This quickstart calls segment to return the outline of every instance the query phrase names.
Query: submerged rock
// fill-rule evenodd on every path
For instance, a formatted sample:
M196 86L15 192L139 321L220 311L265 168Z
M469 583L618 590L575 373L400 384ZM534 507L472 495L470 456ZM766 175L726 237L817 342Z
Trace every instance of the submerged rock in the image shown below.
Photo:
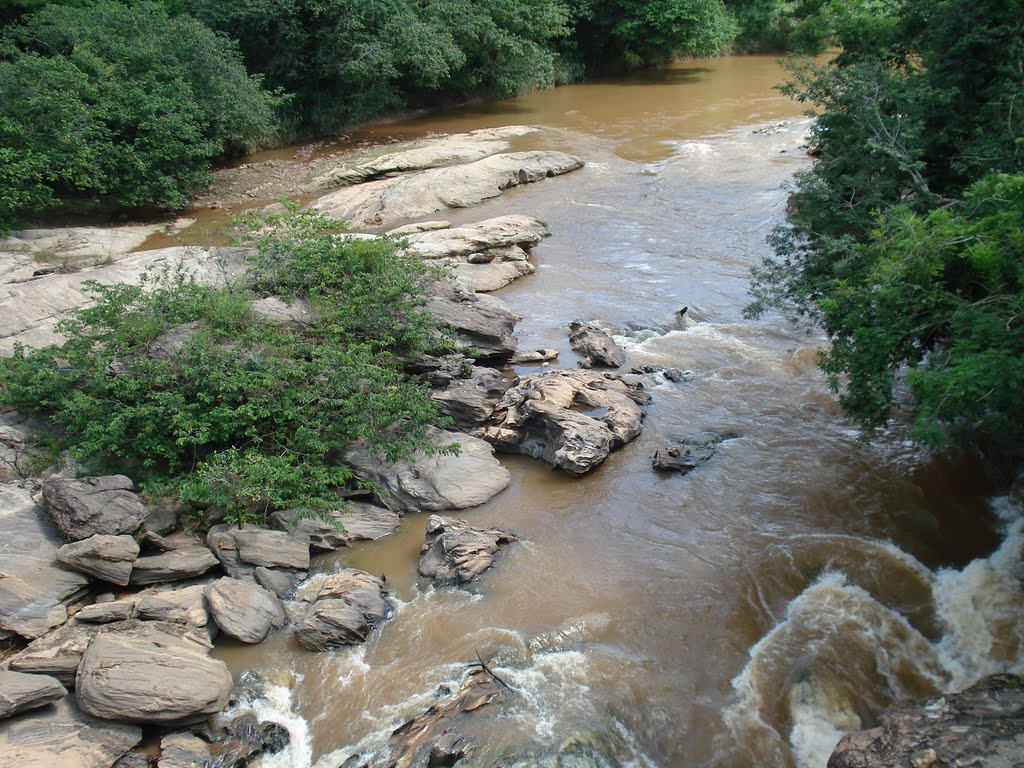
M615 368L622 366L625 361L625 353L604 329L593 323L577 322L570 323L570 332L569 341L571 348L581 356L580 366L584 368L591 368L597 366L603 366Z
M1014 768L1020 765L1024 749L1024 680L1013 674L1000 674L988 677L960 693L931 697L922 701L905 701L894 704L881 714L878 727L845 736L838 744L828 762L828 768L928 768L942 766L985 766L989 768Z
M486 502L506 487L511 479L510 474L496 459L492 448L482 440L463 434L432 428L428 431L427 438L438 449L454 444L459 446L459 455L436 453L432 455L417 453L412 461L391 462L370 454L362 447L356 446L346 454L346 460L381 487L385 491L384 502L393 511L439 511L474 507Z
M57 554L57 559L68 567L107 582L123 586L128 584L133 564L139 555L140 547L132 536L124 535L108 535L98 534L61 547Z
M714 456L717 445L727 439L730 439L736 435L721 435L708 432L695 437L677 440L677 444L659 449L652 458L652 465L655 470L661 472L674 472L685 474L709 460Z
M393 610L382 578L356 569L344 569L328 578L321 587L315 600L295 627L296 638L308 649L321 651L357 643L365 642L372 629L388 618Z
M110 768L118 759L141 741L143 732L138 726L108 722L90 716L80 711L72 698L68 697L45 709L33 713L31 717L19 718L0 727L0 765L21 768Z
M43 486L43 501L44 507L62 533L71 541L78 541L97 534L106 535L132 534L141 526L148 516L148 510L135 493L132 481L124 475L115 475L77 479L54 477L46 481Z
M347 187L323 196L312 203L313 208L349 222L356 227L380 226L399 219L412 218L452 208L463 208L500 195L505 189L559 175L582 168L583 160L561 152L531 151L493 155L473 162L422 171Z
M178 635L165 632L162 626L152 622L139 622L135 628L117 633L105 632L95 637L83 654L76 678L76 695L79 706L89 714L109 720L171 725L197 722L226 708L233 680L223 661L208 658L210 647Z
M479 433L499 451L522 454L545 461L574 475L584 474L600 464L612 452L640 434L644 412L636 401L639 397L623 382L586 371L550 371L524 378L518 386L509 390L498 405L491 419Z
M435 585L461 585L472 581L492 566L500 546L516 541L516 537L511 533L498 529L477 529L461 520L433 515L427 521L425 542L420 552L418 571L421 575L432 580Z
M84 593L89 580L83 575L60 567L56 559L56 553L63 542L57 530L41 507L34 502L29 491L15 484L2 484L0 488L0 631L14 633L30 640L40 637L67 620L66 603Z
M42 707L60 700L67 695L67 691L58 680L50 676L0 670L0 719L8 718L21 712Z

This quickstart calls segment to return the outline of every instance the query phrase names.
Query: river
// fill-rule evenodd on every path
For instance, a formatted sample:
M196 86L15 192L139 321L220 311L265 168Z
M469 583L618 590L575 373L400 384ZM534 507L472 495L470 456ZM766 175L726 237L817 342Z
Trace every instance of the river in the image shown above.
M522 536L472 590L429 589L417 584L415 569L426 517L409 514L397 535L317 560L316 573L351 565L385 575L400 603L396 614L361 647L330 653L307 653L284 632L253 648L221 642L215 653L260 691L259 711L287 723L294 739L289 750L262 763L267 768L335 768L351 754L381 746L392 729L433 702L440 684L456 685L478 650L517 690L505 710L468 719L467 732L478 747L466 765L488 766L508 752L555 747L574 734L600 732L625 766L822 766L841 732L867 725L892 699L966 685L985 672L1022 667L1021 529L975 463L928 457L893 434L869 444L843 419L814 361L822 339L771 316L756 322L742 319L750 268L770 253L764 236L785 215L785 181L809 163L802 148L807 125L799 106L772 90L786 75L772 57L749 56L682 63L658 72L576 85L361 131L351 140L383 140L512 124L541 124L553 130L517 141L517 148L563 148L588 161L583 171L515 190L450 218L463 223L505 213L534 214L547 222L553 235L533 251L538 270L497 294L525 318L517 329L521 349L556 347L563 365L575 365L565 326L574 319L597 319L617 329L631 365L672 366L693 372L689 381L655 386L643 434L591 474L576 480L519 457L503 457L513 484L490 503L461 515L474 525L509 527ZM685 477L654 474L649 457L668 442L707 431L726 436L711 460ZM752 129L780 121L786 125L772 133Z

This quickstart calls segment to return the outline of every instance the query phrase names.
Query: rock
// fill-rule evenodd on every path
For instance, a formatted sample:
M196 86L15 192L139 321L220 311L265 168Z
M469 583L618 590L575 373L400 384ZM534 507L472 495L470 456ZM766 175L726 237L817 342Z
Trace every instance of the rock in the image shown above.
M479 426L490 417L495 407L508 389L518 383L518 378L508 378L495 369L470 365L466 376L454 379L443 389L432 394L433 400L438 404L440 413L453 419L457 428L467 431Z
M401 523L401 517L391 510L362 502L349 502L347 509L328 512L326 517L305 517L297 521L295 510L276 511L271 516L274 525L287 532L295 531L309 537L310 546L321 551L330 551L349 546L356 540L376 540L397 530Z
M97 534L108 535L133 534L148 517L148 511L133 491L134 486L130 479L122 475L73 479L54 477L48 479L43 486L43 501L44 507L62 533L72 541L78 541Z
M173 541L152 531L147 531L141 539L140 546L152 551L168 552L178 548Z
M596 366L605 366L615 368L622 366L625 361L625 353L614 341L609 334L594 323L576 322L569 324L570 332L569 341L571 348L581 356L580 367L589 368Z
M579 158L559 152L534 151L493 155L473 162L448 167L436 168L344 188L321 197L312 203L313 208L349 222L356 228L379 226L398 219L412 218L452 208L463 208L500 195L505 189L559 175L581 168L584 164Z
M67 695L67 691L58 680L50 676L0 670L0 719L8 718L21 712L45 706L61 699Z
M275 754L282 751L290 744L291 738L289 731L281 724L274 722L266 722L261 725L260 732L264 753L269 754Z
M264 746L257 717L254 712L248 711L232 718L225 726L225 735L220 741L220 751L215 760L211 761L211 768L233 768L237 766L247 766L252 759L263 751Z
M175 247L126 254L111 262L69 273L59 272L25 282L0 285L0 355L10 355L16 342L34 348L61 341L53 327L68 310L89 304L92 299L85 284L90 281L106 284L136 283L143 272L154 274L165 268L173 270L181 267L202 282L219 284L242 273L241 248L211 248Z
M155 506L150 506L148 515L142 526L142 530L149 536L154 536L167 533L176 529L179 525L178 513L171 505L158 501Z
M623 382L586 371L550 371L525 378L504 396L480 434L499 451L522 454L543 460L574 475L581 475L599 465L611 452L637 436L641 431L643 411L635 401L636 396Z
M185 586L161 587L145 590L137 595L134 600L134 615L139 619L164 621L194 627L207 627L209 618L203 584L193 584Z
M0 728L0 765L21 768L109 768L125 753L141 741L143 731L138 726L106 722L89 716L79 711L72 698L68 697L48 708L34 713L32 717L19 718Z
M227 573L236 578L250 578L257 566L308 570L310 542L307 535L301 532L287 532L248 527L240 530L226 525L218 525L211 528L207 536L207 544L216 554Z
M534 351L517 353L510 361L511 364L522 364L552 361L557 359L559 355L558 350L547 348L543 348Z
M251 302L252 310L255 315L274 324L294 328L302 328L310 325L315 321L316 317L311 305L305 299L296 299L289 303L275 297L268 297Z
M717 445L727 439L732 439L733 435L723 435L707 432L692 438L678 440L676 446L669 446L658 450L652 458L652 465L655 471L687 473L713 457Z
M76 695L79 706L89 714L106 719L166 725L185 724L202 720L226 708L233 682L225 663L207 657L208 647L180 636L161 631L166 624L140 622L136 628L120 633L103 633L94 638L83 655L76 678Z
M427 764L427 768L449 768L472 752L472 745L459 733L451 729L446 731L433 743Z
M551 753L512 758L497 763L493 768L621 768L622 763L616 758L603 735L585 733L568 738L555 753Z
M211 757L211 753L209 745L197 736L187 732L179 732L164 736L160 742L161 753L158 763L158 768L204 768Z
M478 361L497 364L507 361L515 354L517 342L512 334L519 317L500 301L491 297L483 297L446 279L436 279L429 283L428 290L430 297L425 309L434 315L442 325L454 331L457 344L474 349L474 356Z
M961 693L930 697L921 701L900 701L881 713L878 727L844 736L828 761L828 768L926 768L931 765L954 766L985 766L989 768L1012 768L1019 766L1024 750L1024 680L1012 674L998 674L986 678Z
M131 536L98 534L61 547L57 553L57 559L68 567L101 580L122 586L128 584L133 564L139 554L140 549L138 544Z
M206 630L165 622L142 622L133 619L109 624L81 623L75 619L51 633L32 642L24 649L9 659L9 665L12 670L38 674L48 674L54 676L66 687L73 687L76 683L76 674L83 655L90 642L101 633L114 634L136 631L140 626L152 627L170 635L186 639L194 644L208 648L212 647Z
M169 551L158 555L142 556L135 561L130 578L130 584L144 585L184 580L198 577L217 566L218 560L207 547L198 545Z
M497 529L478 530L461 520L432 515L427 520L425 543L420 552L418 571L421 575L432 580L435 585L461 585L474 580L484 571L492 566L500 545L509 544L517 539L513 534Z
M66 603L83 594L89 581L84 575L61 568L56 561L56 553L62 542L60 535L41 507L33 501L28 490L13 484L1 484L0 489L0 633L12 632L30 640L41 636L67 621Z
M282 600L287 599L293 596L298 585L307 578L306 571L298 572L286 570L269 569L259 565L254 571L255 582Z
M150 761L148 756L141 752L137 752L133 751L126 754L120 758L113 764L112 768L150 768Z
M249 643L262 642L272 629L283 627L286 622L285 610L276 596L262 587L252 583L225 577L205 587L204 592L213 619L224 633L242 642Z
M321 587L315 600L295 627L296 638L308 649L322 651L346 645L365 642L371 630L390 616L392 609L382 578L354 569L345 569L329 577Z
M389 462L385 459L370 455L362 446L355 446L346 453L346 460L385 491L384 503L395 512L414 510L437 511L474 507L489 500L509 484L511 475L494 457L492 448L480 439L431 427L426 438L438 448L457 443L460 449L459 455L437 454L430 456L418 452L414 461Z
M133 617L135 611L136 597L126 599L88 605L83 607L75 616L76 621L94 623L109 623L129 619Z

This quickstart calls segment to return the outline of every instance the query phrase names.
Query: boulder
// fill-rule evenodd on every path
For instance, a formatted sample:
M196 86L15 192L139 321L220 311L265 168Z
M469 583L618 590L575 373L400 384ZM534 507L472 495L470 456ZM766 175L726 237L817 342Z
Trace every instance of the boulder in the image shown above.
M250 710L233 718L225 727L226 735L221 741L219 755L205 768L233 768L250 764L258 754L275 754L288 746L291 737L287 729L281 724L271 721L260 723L255 713Z
M436 402L441 413L452 418L457 428L468 431L481 425L490 417L496 405L510 388L518 383L518 379L506 377L503 373L494 369L478 366L468 366L463 376L450 379L445 388L432 392L432 398Z
M661 472L676 472L684 475L712 458L719 443L728 438L712 433L704 433L693 438L678 440L676 445L667 446L656 451L652 459L652 465L655 470Z
M452 208L463 208L500 195L506 189L566 173L581 168L583 160L561 152L531 151L493 155L470 163L431 169L347 187L320 197L311 204L313 208L349 222L356 228L380 226L399 219L413 218Z
M295 627L296 636L302 645L311 650L327 650L341 646L365 642L371 630L391 615L392 609L382 578L356 569L345 569L327 578L321 587L315 599Z
M209 745L198 737L188 732L178 732L164 736L160 742L160 756L157 764L158 768L205 768L211 757L211 751Z
M204 588L204 592L212 617L220 629L229 636L246 643L261 643L272 629L283 627L286 621L284 608L276 596L257 584L228 577L224 577Z
M454 331L456 343L474 350L473 355L478 361L496 364L507 362L516 352L517 342L512 333L520 318L499 300L492 297L483 297L449 280L441 278L431 281L428 286L429 299L425 309L435 316L441 325Z
M573 475L582 475L600 464L612 452L640 434L644 413L636 401L638 396L623 382L591 372L557 370L528 377L506 393L480 434L499 451L522 454L545 461Z
M350 502L346 509L331 511L324 517L317 516L298 519L295 510L278 511L271 514L271 521L284 532L296 532L309 537L310 546L316 550L330 551L349 546L356 540L375 540L394 532L401 525L401 516L391 510L363 502Z
M57 559L68 567L101 580L122 586L128 584L133 564L139 554L139 545L132 536L96 534L85 539L65 545L58 550Z
M511 364L523 364L552 361L558 359L559 353L557 350L549 348L544 348L536 350L517 353L510 361Z
M58 680L50 676L0 670L0 719L8 718L21 712L42 707L62 699L67 695L67 691Z
M108 623L126 620L131 618L135 615L136 596L124 599L105 602L98 602L85 606L75 614L75 620L80 622L97 623Z
M167 623L139 622L137 626L124 632L100 634L92 640L82 657L76 677L76 695L79 706L89 714L106 719L165 725L185 724L200 721L223 710L228 703L233 681L224 662L207 657L209 646L163 630Z
M473 581L483 572L492 566L500 546L516 541L514 534L498 529L476 529L462 520L432 515L427 520L425 542L420 552L418 571L421 575L432 580L435 585L461 585Z
M56 552L63 542L59 533L41 507L34 502L29 491L14 484L1 484L0 489L0 634L12 632L30 640L40 637L67 620L66 604L84 593L89 580L82 574L64 569L56 562Z
M436 511L474 507L489 500L509 484L511 475L495 458L491 447L481 440L467 435L431 428L426 438L439 449L455 444L459 447L458 455L436 453L430 456L418 452L412 461L391 462L370 454L361 446L352 447L346 455L346 460L385 491L384 502L391 509L398 512L413 510Z
M877 727L844 736L828 760L828 768L927 768L943 766L980 766L1013 768L1020 765L1024 749L1024 680L1012 674L998 674L986 678L960 693L930 697L922 701L907 700L896 703L882 713Z
M134 597L134 616L140 619L163 621L194 627L204 627L208 625L209 615L204 594L205 584L200 583L183 586L160 587L144 590Z
M28 673L52 675L68 688L76 685L76 674L84 652L94 638L101 634L131 633L141 626L153 627L164 633L185 639L194 644L208 648L213 647L208 633L205 629L165 622L141 622L134 619L106 624L82 623L75 618L62 627L32 642L24 649L9 659L10 669Z
M200 545L195 545L153 555L139 557L134 564L130 579L131 584L144 585L185 580L200 576L218 565L218 560L208 548Z
M133 534L148 517L148 510L133 491L133 483L128 477L120 475L76 479L52 477L43 484L43 503L46 510L62 533L71 541L78 541L97 534L106 535Z
M143 732L139 726L106 722L87 715L78 709L72 698L68 697L59 701L53 706L7 723L0 730L0 765L21 768L110 768L118 759L141 741Z
M579 365L584 368L603 366L614 368L622 366L625 361L625 353L615 342L607 332L594 323L577 322L570 323L570 332L569 341L571 348L581 356Z
M150 761L148 755L142 752L133 751L124 755L115 762L111 768L150 768Z
M211 527L207 535L206 543L215 553L225 571L234 578L252 578L256 567L308 570L310 542L307 534L301 531L287 532L251 527L240 529L222 524Z
M262 566L257 566L252 574L255 582L282 600L291 598L294 594L298 585L304 581L308 574L304 571L297 572L285 569L269 569Z

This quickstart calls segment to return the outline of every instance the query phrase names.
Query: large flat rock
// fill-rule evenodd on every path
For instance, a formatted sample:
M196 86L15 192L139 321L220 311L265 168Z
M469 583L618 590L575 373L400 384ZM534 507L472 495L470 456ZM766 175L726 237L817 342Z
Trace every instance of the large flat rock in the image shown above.
M393 511L440 511L475 507L491 499L510 483L511 475L497 460L491 447L486 442L468 435L432 428L428 433L429 441L439 448L458 443L459 455L418 453L412 461L391 462L369 453L362 447L356 446L347 453L346 460L384 489L384 502Z
M0 766L15 768L110 768L117 759L141 741L143 731L137 726L103 721L81 712L70 697L49 708L6 723L0 727Z
M56 560L56 554L63 541L41 507L33 501L28 490L13 484L0 485L0 628L32 640L67 621L67 613L64 602L84 589L89 581L83 574L64 569Z
M0 719L7 718L24 711L39 708L64 698L68 692L54 677L0 670Z
M325 516L314 516L301 518L291 509L272 513L271 518L274 524L284 531L297 533L309 537L310 546L319 550L330 551L349 546L355 541L375 540L392 533L402 524L400 515L388 509L361 502L352 502L347 509L328 512Z
M560 175L581 168L584 161L567 153L548 151L532 151L493 155L474 162L427 170L347 187L323 196L312 203L311 207L335 217L349 221L355 227L377 227L401 219L417 217L453 208L464 208L498 196L506 189Z

